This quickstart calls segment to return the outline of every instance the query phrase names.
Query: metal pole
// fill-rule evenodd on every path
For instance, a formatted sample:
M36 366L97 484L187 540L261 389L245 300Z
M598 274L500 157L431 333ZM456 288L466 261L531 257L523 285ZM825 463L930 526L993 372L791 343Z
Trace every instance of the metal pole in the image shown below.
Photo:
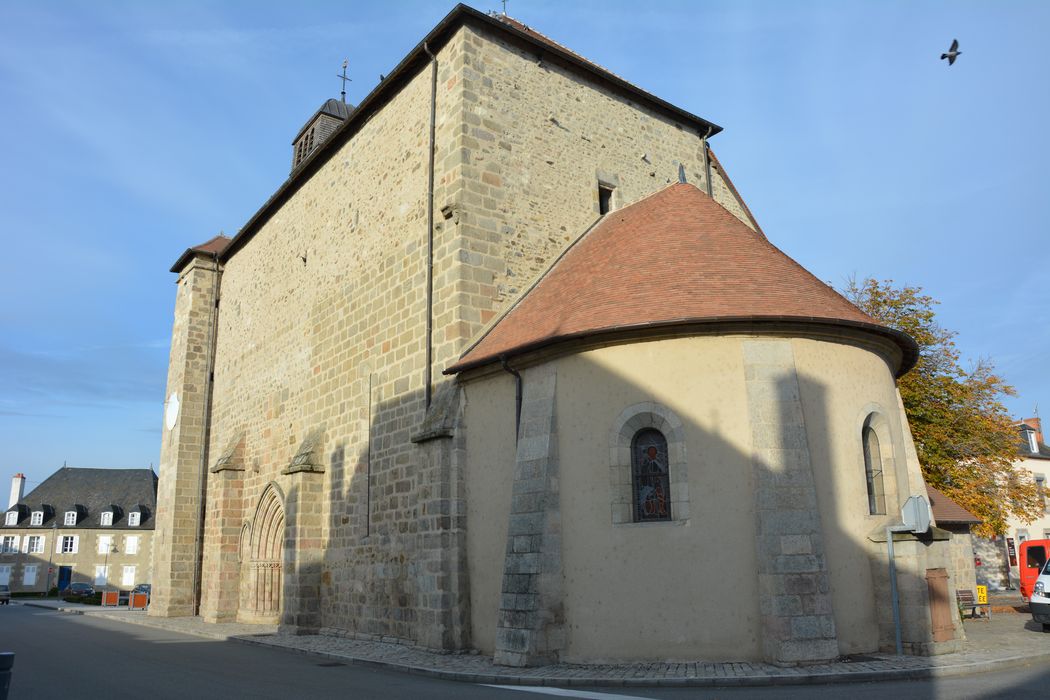
M893 526L886 527L888 557L889 561L889 571L892 601L893 621L894 619L896 653L898 656L903 655L901 623L900 616L899 601L894 554L893 531Z
M51 577L53 565L53 555L57 545L57 515L56 513L52 528L53 534L52 541L49 546L49 563L46 587L44 593L44 597L46 598L50 590L51 584Z

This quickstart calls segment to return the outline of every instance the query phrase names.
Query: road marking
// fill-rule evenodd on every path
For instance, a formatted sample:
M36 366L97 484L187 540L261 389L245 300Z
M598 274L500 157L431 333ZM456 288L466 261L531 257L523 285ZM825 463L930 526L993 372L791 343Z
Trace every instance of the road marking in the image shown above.
M639 696L614 694L544 687L512 686L502 685L480 684L486 687L508 690L513 690L532 693L589 700L652 700Z

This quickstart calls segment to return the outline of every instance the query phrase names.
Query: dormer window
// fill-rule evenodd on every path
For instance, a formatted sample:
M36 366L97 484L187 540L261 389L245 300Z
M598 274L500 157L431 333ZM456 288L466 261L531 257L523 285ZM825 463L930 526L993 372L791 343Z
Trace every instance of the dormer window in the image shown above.
M11 511L6 514L5 525L16 525L18 521L18 511Z
M1027 430L1025 431L1028 441L1030 450L1033 454L1037 454L1039 450L1038 444L1035 431L1031 430Z
M105 511L101 513L101 519L100 524L103 526L112 526L113 522L113 517L114 515L112 511Z
M31 519L30 524L33 526L39 526L43 524L43 519L44 515L43 511L33 511L31 515Z
M68 526L77 524L77 511L74 510L65 512L64 521L64 525Z
M139 526L141 513L136 511L128 514L128 525L134 527Z

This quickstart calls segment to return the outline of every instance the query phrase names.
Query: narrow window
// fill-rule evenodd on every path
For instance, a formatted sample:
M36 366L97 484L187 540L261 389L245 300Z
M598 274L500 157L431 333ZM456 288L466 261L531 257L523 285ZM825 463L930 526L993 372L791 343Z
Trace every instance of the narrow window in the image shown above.
M64 525L77 525L77 515L76 511L66 511L64 519Z
M113 512L109 511L101 513L101 526L111 526L113 523Z
M31 515L31 525L38 526L43 524L43 511L33 511Z
M881 454L878 437L873 429L866 426L863 430L863 450L866 482L869 510L869 514L886 514L886 509L884 485Z
M11 511L6 514L6 525L16 525L18 520L18 511Z
M29 544L27 548L29 553L42 553L44 550L43 536L31 536L29 539Z
M0 545L0 553L13 553L17 551L17 549L14 536L5 536L2 541L2 545Z
M26 565L23 570L23 586L32 586L36 584L37 570L37 565Z
M110 548L112 544L112 536L100 536L98 542L98 548L97 552L100 554L105 554L110 552Z
M95 585L104 586L108 586L108 565L96 565L94 583Z
M1045 484L1045 476L1041 475L1035 475L1035 482L1038 496L1040 500L1041 506L1044 512L1046 511L1047 502Z
M132 512L128 514L128 526L138 526L140 523L140 512Z
M635 522L671 520L670 493L670 480L667 441L660 431L653 429L644 429L636 433L632 441L632 471L634 498Z
M1026 436L1028 440L1030 451L1034 454L1038 454L1039 450L1036 434L1034 430L1026 430Z
M130 555L138 553L138 546L139 540L138 536L127 536L125 540L125 553Z
M76 540L76 536L63 536L61 542L61 553L77 553Z
M598 188L598 193L599 211L600 215L604 215L612 210L612 205L613 187L599 183Z

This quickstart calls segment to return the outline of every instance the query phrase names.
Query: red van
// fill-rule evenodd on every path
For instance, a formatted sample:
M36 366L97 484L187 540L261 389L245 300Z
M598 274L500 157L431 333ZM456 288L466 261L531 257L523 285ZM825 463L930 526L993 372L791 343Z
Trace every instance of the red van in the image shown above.
M1021 543L1019 549L1019 564L1020 586L1021 595L1026 602L1031 598L1035 582L1050 556L1050 539L1042 539L1038 540L1028 540Z

